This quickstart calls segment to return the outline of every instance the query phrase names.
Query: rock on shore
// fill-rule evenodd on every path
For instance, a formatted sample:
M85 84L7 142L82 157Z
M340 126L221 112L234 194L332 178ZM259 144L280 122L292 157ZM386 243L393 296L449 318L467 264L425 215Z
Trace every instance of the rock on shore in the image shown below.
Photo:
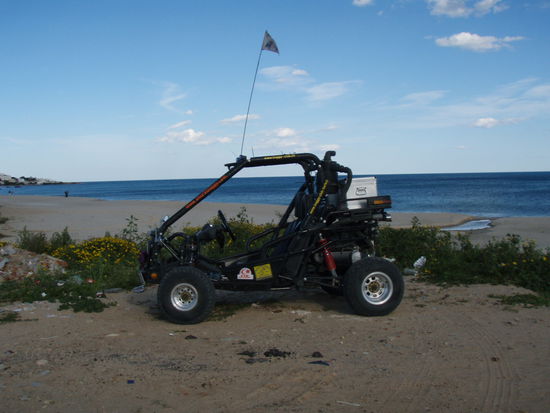
M19 178L11 176L6 174L0 173L0 186L28 185L40 185L57 184L61 184L62 182L47 179L31 177L25 177L23 176Z
M10 280L16 280L21 279L35 275L41 270L50 271L56 271L64 269L67 265L64 261L45 254L38 254L17 248L9 244L0 247L0 282Z

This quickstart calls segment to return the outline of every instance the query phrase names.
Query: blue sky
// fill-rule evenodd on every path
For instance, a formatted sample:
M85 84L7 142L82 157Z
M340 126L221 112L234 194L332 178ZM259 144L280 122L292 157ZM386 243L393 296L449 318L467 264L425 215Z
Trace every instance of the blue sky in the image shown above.
M154 1L134 0L54 1L0 0L0 172L18 176L27 175L72 181L215 177L224 172L223 164L232 161L239 154L245 114L264 31L268 30L277 43L281 54L263 51L243 150L246 156L308 151L321 155L328 149L337 150L337 160L361 174L516 171L550 171L550 0L332 0ZM277 175L300 174L298 169L284 167L249 171L253 175Z

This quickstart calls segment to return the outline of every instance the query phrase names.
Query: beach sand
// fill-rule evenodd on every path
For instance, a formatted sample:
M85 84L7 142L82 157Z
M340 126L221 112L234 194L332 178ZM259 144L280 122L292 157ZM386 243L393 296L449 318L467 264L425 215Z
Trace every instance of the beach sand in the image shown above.
M550 308L506 307L493 296L529 292L518 287L483 285L443 288L407 277L404 300L394 313L384 317L361 317L353 314L342 297L333 297L318 290L302 293L293 290L274 292L217 292L217 308L236 309L235 315L194 325L174 325L160 318L156 306L156 286L147 287L144 293L107 293L107 300L117 304L98 314L57 311L57 303L16 303L0 306L0 312L15 311L23 321L0 324L0 376L1 412L122 412L347 412L507 412L547 413L550 400L547 381L550 376ZM20 197L0 197L0 213L9 219L0 229L12 238L22 228L50 233L68 227L70 232L81 239L121 231L130 215L138 217L141 231L155 226L162 215L172 213L182 205L176 202L108 201L73 198ZM548 219L508 218L495 221L495 227L481 233L480 239L512 231L548 242ZM394 214L394 226L407 226L415 215L425 224L449 226L458 224L471 217L452 214ZM208 203L182 220L199 225L221 208L229 217L239 212L240 205ZM269 222L280 207L247 205L247 212L258 222Z
M31 231L44 231L48 236L55 232L61 232L66 226L73 238L79 240L102 236L107 232L114 234L120 233L127 223L127 219L131 216L137 217L139 231L145 232L158 226L161 218L166 215L171 215L183 206L185 202L171 201L138 201L134 200L108 201L96 199L71 197L17 196L0 196L0 214L9 220L4 224L0 224L0 233L8 240L15 240L18 232L25 227ZM491 228L469 232L473 241L482 243L495 238L503 238L507 233L518 234L523 240L534 240L540 248L550 248L550 217L513 217L495 219ZM256 223L277 222L286 207L275 205L269 205L203 202L192 210L175 225L177 229L187 224L200 226L216 215L218 210L222 210L228 218L236 216L244 205L247 215ZM464 214L442 213L397 213L392 213L393 221L388 225L398 228L410 226L412 219L416 216L423 225L442 227L454 226L480 217L472 217Z

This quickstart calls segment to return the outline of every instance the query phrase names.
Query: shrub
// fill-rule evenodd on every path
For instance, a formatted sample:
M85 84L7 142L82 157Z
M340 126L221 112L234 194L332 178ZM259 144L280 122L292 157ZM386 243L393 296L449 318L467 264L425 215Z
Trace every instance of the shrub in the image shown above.
M19 248L40 254L50 254L57 249L68 245L73 242L66 226L61 233L54 232L48 241L46 234L42 232L30 232L25 226L23 230L18 232L18 237L16 244Z
M98 288L111 288L115 287L128 288L135 286L137 282L137 258L139 254L139 250L134 242L119 238L109 236L90 240L77 244L70 244L57 249L51 254L55 257L65 260L69 265L71 269L80 271L87 277L95 281Z
M58 249L69 245L73 243L72 237L70 235L66 226L61 233L55 232L51 237L49 243L49 252L52 252Z
M428 259L421 276L428 281L440 284L466 284L481 283L517 285L544 294L550 293L550 264L549 253L536 248L534 242L523 242L518 235L509 235L503 239L491 241L484 245L474 245L466 235L453 236L448 232L432 227L422 227L419 222L414 222L411 229L397 229L385 228L381 229L377 248L379 255L394 257L397 265L403 269L411 266L418 257L424 256Z
M34 233L27 230L26 225L23 230L18 232L18 236L16 244L19 248L23 249L40 254L46 253L48 249L48 243L47 238L45 233L41 232Z
M148 238L146 233L139 233L138 224L139 219L130 214L130 218L126 218L127 224L120 234L116 234L118 238L124 239L132 242L139 246L144 246ZM105 236L110 236L107 232Z

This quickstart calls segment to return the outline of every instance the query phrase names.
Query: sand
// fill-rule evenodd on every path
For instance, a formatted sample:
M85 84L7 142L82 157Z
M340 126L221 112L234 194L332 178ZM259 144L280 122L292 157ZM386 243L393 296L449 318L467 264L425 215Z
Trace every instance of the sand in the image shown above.
M101 313L93 314L58 311L55 303L37 302L30 304L16 303L0 307L1 311L16 311L24 321L0 324L0 411L13 412L234 412L468 412L545 413L550 405L550 308L508 307L498 303L494 295L527 292L517 287L480 285L442 289L407 276L404 300L394 313L384 317L362 317L354 315L342 297L333 297L316 290L302 294L295 291L237 293L217 292L217 308L240 307L232 316L189 326L174 325L158 317L155 286L149 286L143 294L127 292L107 294L107 300L118 303ZM129 214L139 217L142 230L154 225L162 215L175 211L180 203L93 200L18 196L14 199L0 196L0 212L10 220L0 227L0 232L12 235L25 225L31 230L58 231L66 226L82 238L121 231ZM496 220L494 228L485 231L480 238L513 230L548 243L548 219L509 218ZM453 226L470 217L450 214L395 214L394 226L408 226L413 215L418 215L424 224ZM199 224L221 207L229 217L239 211L239 205L207 204L189 216L190 223ZM266 222L278 208L271 206L247 206L256 222ZM272 357L274 348L282 356Z
M550 404L550 313L549 309L506 308L488 295L522 292L519 288L485 285L444 289L407 279L406 294L398 309L386 317L361 317L353 315L342 297L334 298L319 291L302 295L293 291L274 293L218 293L218 306L247 304L229 318L188 326L171 324L159 318L154 306L156 287L149 287L143 294L121 293L108 295L117 305L97 314L59 312L53 303L14 304L7 308L18 311L24 321L0 325L0 377L1 411L10 412L260 412L463 412L546 413ZM285 357L269 357L264 354L272 349L290 353Z

